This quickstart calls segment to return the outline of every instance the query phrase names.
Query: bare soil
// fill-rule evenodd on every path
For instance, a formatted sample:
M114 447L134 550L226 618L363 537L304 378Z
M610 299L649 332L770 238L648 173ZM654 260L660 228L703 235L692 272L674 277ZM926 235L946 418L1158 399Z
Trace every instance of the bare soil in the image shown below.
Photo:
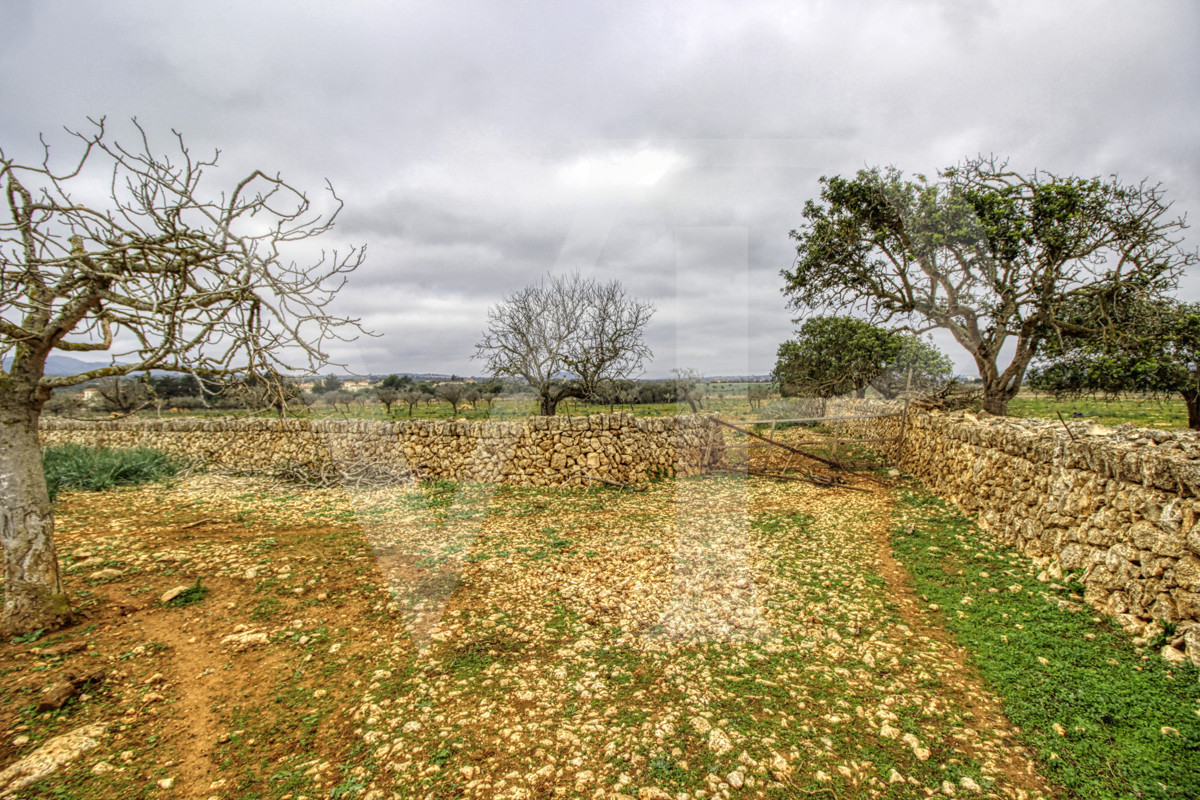
M1019 798L1058 795L1040 776L1000 708L912 590L886 543L892 521L889 491L878 483L858 482L860 491L726 475L657 482L641 493L606 487L565 491L432 484L367 492L305 490L241 478L198 476L171 486L63 496L56 509L60 557L79 619L74 627L31 641L0 644L0 769L28 756L54 737L98 721L106 726L96 746L14 797L308 798L575 797L912 797L933 794ZM37 712L44 689L67 673L103 672L60 709ZM191 605L162 604L163 592L199 581L205 595ZM73 642L84 649L48 656L42 649Z

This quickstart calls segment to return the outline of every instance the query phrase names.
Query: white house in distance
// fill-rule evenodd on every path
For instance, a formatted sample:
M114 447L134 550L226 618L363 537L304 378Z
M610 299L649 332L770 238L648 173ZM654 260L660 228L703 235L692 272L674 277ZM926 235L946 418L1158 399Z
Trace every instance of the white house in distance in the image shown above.
M353 381L347 381L342 384L341 389L346 391L355 392L363 391L371 388L369 381L363 380L357 380Z
M85 388L82 393L83 403L90 406L99 404L103 399L100 390L96 388Z

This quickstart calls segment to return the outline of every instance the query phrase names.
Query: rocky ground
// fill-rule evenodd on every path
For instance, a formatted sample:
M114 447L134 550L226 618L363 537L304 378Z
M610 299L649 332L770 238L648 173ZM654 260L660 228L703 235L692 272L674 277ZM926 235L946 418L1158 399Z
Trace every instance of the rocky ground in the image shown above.
M893 513L888 489L866 482L862 492L729 474L654 483L640 493L611 487L564 491L431 484L367 492L307 490L224 476L197 476L171 486L62 496L57 509L61 558L81 622L62 633L0 645L0 796L75 798L316 798L571 797L604 798L1054 796L987 690L915 596L886 544Z

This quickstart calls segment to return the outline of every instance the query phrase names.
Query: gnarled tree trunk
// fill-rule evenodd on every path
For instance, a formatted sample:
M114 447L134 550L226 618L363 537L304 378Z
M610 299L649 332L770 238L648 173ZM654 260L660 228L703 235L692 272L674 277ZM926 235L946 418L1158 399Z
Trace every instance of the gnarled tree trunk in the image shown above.
M0 542L3 546L5 589L4 607L0 621L0 633L6 636L41 629L53 630L70 623L72 615L61 581L53 539L53 517L42 466L42 458L37 428L40 407L34 409L7 399L0 399Z
M547 394L543 394L540 399L540 416L554 416L556 413L556 408L560 398Z
M985 388L985 393L983 397L983 408L990 414L997 416L1007 416L1007 406L1010 398L1004 394L995 394L989 395Z
M1181 393L1185 401L1188 413L1188 424L1190 429L1195 430L1200 430L1200 390L1191 388Z
M557 389L544 388L539 396L540 416L556 416L557 407L562 401L570 397L581 398L586 394L575 387L570 386Z

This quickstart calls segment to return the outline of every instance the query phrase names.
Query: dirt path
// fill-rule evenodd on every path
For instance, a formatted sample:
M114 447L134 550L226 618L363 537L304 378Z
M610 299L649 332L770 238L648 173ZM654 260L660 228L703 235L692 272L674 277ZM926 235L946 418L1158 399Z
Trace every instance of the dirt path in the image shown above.
M109 724L97 748L24 795L113 798L165 791L186 798L595 797L911 797L931 794L1015 798L1053 796L960 650L931 622L886 543L892 512L887 493L842 491L726 475L657 483L643 494L604 490L562 492L440 485L353 495L272 488L240 479L198 478L173 488L66 497L59 510L63 562L89 565L69 570L69 588L87 617L82 625L32 645L81 641L90 648L55 659L32 654L28 644L0 646L0 687L4 693L0 766L25 755L52 736L98 720ZM58 712L32 713L40 690L53 675L87 664L106 670L104 683ZM198 604L176 609L155 602L164 590L200 576L210 591ZM104 568L121 574L89 579Z

